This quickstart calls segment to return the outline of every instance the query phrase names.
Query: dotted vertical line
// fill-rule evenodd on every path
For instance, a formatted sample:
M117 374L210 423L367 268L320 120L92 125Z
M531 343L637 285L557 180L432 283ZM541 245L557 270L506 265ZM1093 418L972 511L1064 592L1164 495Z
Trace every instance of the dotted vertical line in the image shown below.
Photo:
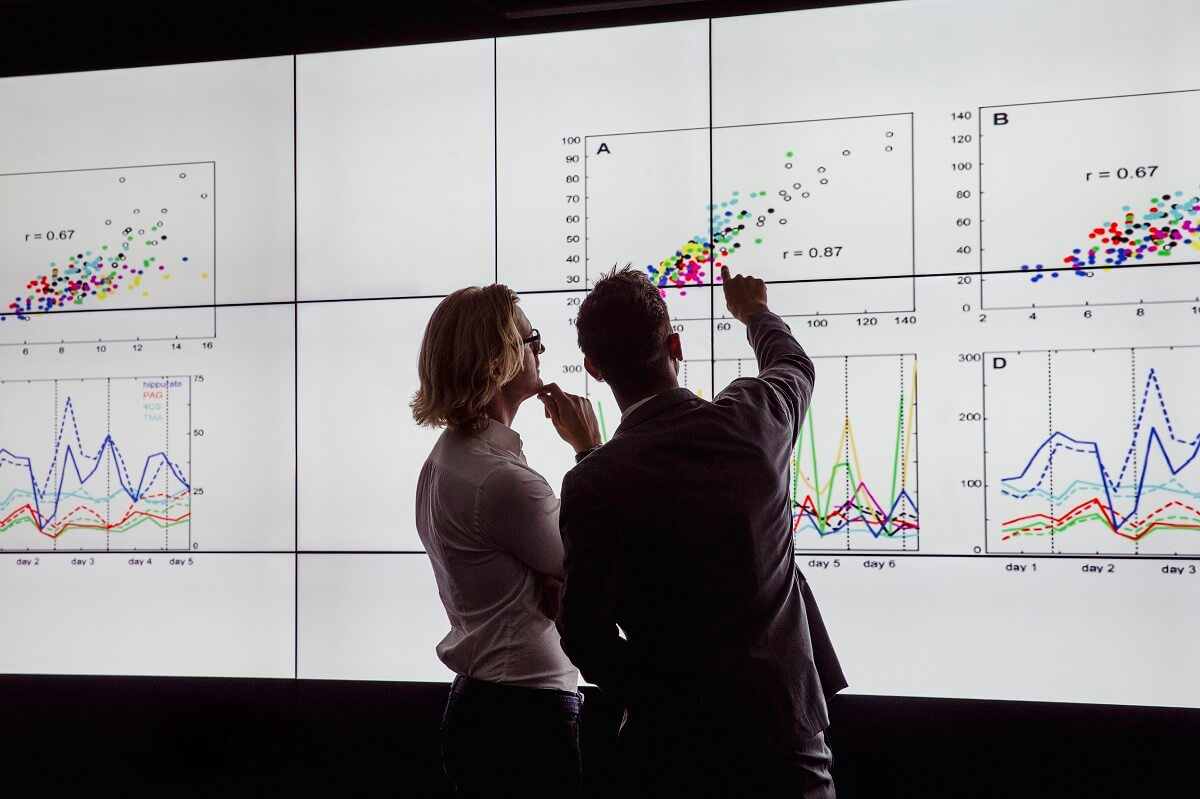
M846 512L844 519L846 534L846 547L848 551L852 549L851 534L851 515L855 509L855 504L851 486L848 427L847 423L849 416L849 356L843 356L843 427L841 432L844 442L843 454L845 459L843 465L846 493Z
M1052 445L1049 455L1050 461L1048 466L1049 482L1049 515L1050 549L1051 554L1055 554L1055 521L1054 466L1053 460L1057 449ZM1053 351L1047 350L1047 398L1048 439L1054 436L1053 414L1053 401L1054 397L1053 380Z
M1133 484L1135 488L1134 498L1135 504L1140 497L1137 488L1140 484L1138 472L1138 433L1139 429L1138 412L1137 381L1136 348L1130 348L1131 404L1131 422L1134 433L1133 458ZM1140 534L1135 534L1134 541L1135 555L1140 554ZM1137 506L1136 503L1129 521L1137 529Z
M900 462L899 466L901 471L900 491L902 495L906 490L906 478L905 474L906 452L905 421L906 405L905 362L906 356L902 354L899 358L900 372L900 411L899 420ZM895 513L902 511L902 506L898 501L899 495L892 498L893 508L893 515L890 520L893 535L899 534L903 550L907 550L907 537L904 531L897 528Z
M688 361L684 360L682 369L683 383L684 387L690 388L690 385L688 377Z
M170 434L170 377L163 377L164 386L165 408L164 439L164 456L166 463L164 470L164 511L163 515L164 543L164 549L169 549L171 499L169 486L172 461L169 454Z
M112 513L111 470L112 461L111 416L111 378L106 378L106 433L105 444L106 498L106 551L111 550Z
M52 435L51 440L55 442L52 491L55 498L55 507L58 503L60 458L59 453L60 442L58 438L59 399L58 390L58 379L53 381L53 410L51 415L52 429ZM58 535L52 535L52 549L57 550ZM45 516L43 512L43 519L39 519L39 525L43 524ZM47 497L51 496L51 491L46 491Z

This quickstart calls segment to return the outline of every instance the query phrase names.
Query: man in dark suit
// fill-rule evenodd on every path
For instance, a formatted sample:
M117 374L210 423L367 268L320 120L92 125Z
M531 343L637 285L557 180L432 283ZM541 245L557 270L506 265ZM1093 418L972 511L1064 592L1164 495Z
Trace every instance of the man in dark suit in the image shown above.
M847 685L808 584L794 563L788 462L811 396L815 368L784 322L768 308L765 284L761 280L722 273L728 311L746 326L761 369L758 377L737 379L710 403L677 384L682 348L659 292L638 273L627 268L600 279L581 305L576 327L588 374L610 385L623 415L612 440L582 457L563 481L560 522L565 548L565 579L558 625L564 650L586 678L623 701L627 711L618 746L622 781L677 795L753 795L786 790L789 796L832 797L831 755L822 735L828 724L826 699ZM542 397L553 419L555 399Z

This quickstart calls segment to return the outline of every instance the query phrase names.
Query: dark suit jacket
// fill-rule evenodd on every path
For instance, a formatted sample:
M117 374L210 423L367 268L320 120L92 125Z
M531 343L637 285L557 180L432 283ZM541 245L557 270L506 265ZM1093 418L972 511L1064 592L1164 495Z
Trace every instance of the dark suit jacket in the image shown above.
M765 311L751 320L747 331L760 365L760 377L737 379L710 403L683 388L663 392L634 410L619 426L612 439L569 471L563 483L560 524L565 546L565 581L558 624L564 650L588 680L623 699L630 717L676 714L684 702L703 722L784 745L816 734L828 725L826 699L847 685L810 589L794 560L788 476L790 457L812 393L814 365L779 316Z

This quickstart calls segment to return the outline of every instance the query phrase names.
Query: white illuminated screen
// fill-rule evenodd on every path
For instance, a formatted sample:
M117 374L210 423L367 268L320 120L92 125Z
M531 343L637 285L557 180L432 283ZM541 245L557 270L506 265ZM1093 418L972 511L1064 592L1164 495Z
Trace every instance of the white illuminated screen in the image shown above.
M416 428L409 413L420 335L438 299L459 287L501 281L523 294L522 307L546 343L541 376L591 397L610 437L620 417L613 397L583 374L571 324L578 303L601 271L629 261L663 285L686 354L680 382L706 398L757 368L740 324L726 316L709 255L769 281L770 300L817 362L817 388L792 467L795 546L855 693L1200 707L1200 162L1193 152L1200 111L1200 57L1187 34L1200 20L1193 3L1158 0L1138 13L1162 22L1154 35L1126 35L1126 4L933 0L361 51L0 80L0 161L0 672L10 673L170 675L448 681L433 648L449 627L413 523L415 478L438 433ZM533 400L516 419L529 461L556 487L574 461Z

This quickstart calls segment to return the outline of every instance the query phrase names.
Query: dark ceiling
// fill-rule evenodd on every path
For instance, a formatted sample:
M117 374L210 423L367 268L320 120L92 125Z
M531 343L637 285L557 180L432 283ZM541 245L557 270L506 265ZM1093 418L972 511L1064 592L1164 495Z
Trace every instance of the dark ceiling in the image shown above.
M342 0L330 3L260 3L230 0L183 3L159 0L0 0L0 25L6 34L0 53L0 75L32 74L274 55L644 23L850 4L851 0L712 2L708 0L617 0L613 2L568 2L564 0L478 0L415 4Z

